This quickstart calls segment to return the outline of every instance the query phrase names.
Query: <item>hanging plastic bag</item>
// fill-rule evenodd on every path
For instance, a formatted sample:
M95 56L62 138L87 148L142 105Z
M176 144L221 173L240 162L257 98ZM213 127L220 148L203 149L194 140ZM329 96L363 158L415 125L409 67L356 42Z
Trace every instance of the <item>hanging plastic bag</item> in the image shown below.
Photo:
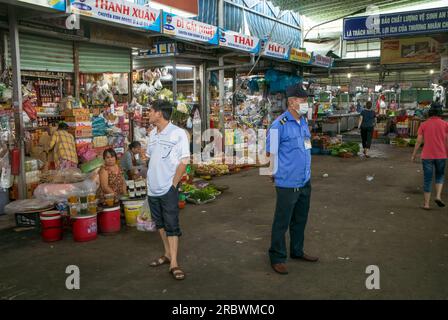
M163 86L160 80L159 79L155 82L154 87L156 90L162 90L163 88Z
M187 120L187 121L186 125L187 129L191 129L193 128L193 124L192 119L190 116Z

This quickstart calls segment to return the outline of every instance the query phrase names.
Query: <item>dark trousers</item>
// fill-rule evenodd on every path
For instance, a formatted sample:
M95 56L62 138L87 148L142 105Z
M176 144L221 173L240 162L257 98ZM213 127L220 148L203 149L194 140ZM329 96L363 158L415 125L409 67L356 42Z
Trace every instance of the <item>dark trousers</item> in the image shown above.
M374 128L375 127L367 127L365 128L361 127L361 131L362 145L364 149L370 149L371 145Z
M173 185L165 195L157 197L148 196L148 200L151 213L152 219L155 223L157 229L164 229L167 236L180 236L182 235L179 223L179 211L178 202L179 198L177 189Z
M305 227L307 222L310 205L311 191L311 184L309 181L304 187L296 189L292 188L276 188L277 198L276 209L272 228L271 247L269 253L271 264L284 263L287 258L285 235L289 227L290 239L290 255L298 257L303 255L304 237Z

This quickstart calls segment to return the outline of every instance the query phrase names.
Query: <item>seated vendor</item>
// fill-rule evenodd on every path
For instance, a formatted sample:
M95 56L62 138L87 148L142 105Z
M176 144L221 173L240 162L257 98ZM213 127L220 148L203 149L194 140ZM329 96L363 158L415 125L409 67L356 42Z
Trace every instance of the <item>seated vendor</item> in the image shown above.
M147 171L143 169L144 164L141 158L141 145L139 141L134 141L129 145L129 149L124 155L121 160L121 167L127 180L135 180L143 176L144 178L144 173Z
M116 152L112 149L108 149L103 152L103 157L105 164L100 170L99 175L100 179L99 198L104 200L104 196L110 194L114 194L115 198L117 199L127 193L127 190L123 173L117 163L117 156Z

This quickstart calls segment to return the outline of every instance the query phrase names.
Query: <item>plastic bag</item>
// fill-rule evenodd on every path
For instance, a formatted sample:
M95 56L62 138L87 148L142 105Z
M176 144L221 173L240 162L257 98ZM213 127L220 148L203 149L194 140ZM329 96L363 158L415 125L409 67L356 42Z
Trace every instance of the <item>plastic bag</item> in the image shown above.
M37 187L34 192L35 199L37 199L55 202L61 202L66 201L69 196L74 195L79 195L83 193L96 193L99 187L99 180L97 172L93 173L87 179L81 182L77 183L70 183L60 184L52 183L42 184Z
M14 201L5 206L5 213L8 214L12 214L20 212L24 212L48 208L54 205L54 203L55 202L42 199L27 199L23 200L20 200Z
M160 80L156 80L155 84L154 82L154 87L156 90L160 90L163 89L163 86Z
M30 99L26 99L23 103L23 109L31 120L36 120L37 118L37 112L31 100Z
M151 216L148 201L144 201L144 205L142 208L141 212L137 218L137 229L138 231L147 232L152 232L156 231L156 229L155 222L151 220Z
M80 169L76 168L71 168L67 169L61 170L55 172L52 180L52 183L78 183L83 181L87 179L87 175L83 174Z
M186 125L187 129L191 129L193 128L193 124L192 119L190 116L187 120L187 121Z

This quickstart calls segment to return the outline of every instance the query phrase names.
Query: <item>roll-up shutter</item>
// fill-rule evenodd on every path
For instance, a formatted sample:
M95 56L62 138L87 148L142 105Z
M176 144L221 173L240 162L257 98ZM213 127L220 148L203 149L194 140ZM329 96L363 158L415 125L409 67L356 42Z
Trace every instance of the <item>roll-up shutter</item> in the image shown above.
M79 43L79 65L81 73L105 73L109 72L118 73L126 73L130 72L131 54L131 49L123 48L87 43Z
M21 69L24 70L42 71L63 72L74 72L73 47L73 43L69 41L26 34L19 34L19 41ZM7 65L11 66L11 53L9 49L9 37L7 43L8 48Z

